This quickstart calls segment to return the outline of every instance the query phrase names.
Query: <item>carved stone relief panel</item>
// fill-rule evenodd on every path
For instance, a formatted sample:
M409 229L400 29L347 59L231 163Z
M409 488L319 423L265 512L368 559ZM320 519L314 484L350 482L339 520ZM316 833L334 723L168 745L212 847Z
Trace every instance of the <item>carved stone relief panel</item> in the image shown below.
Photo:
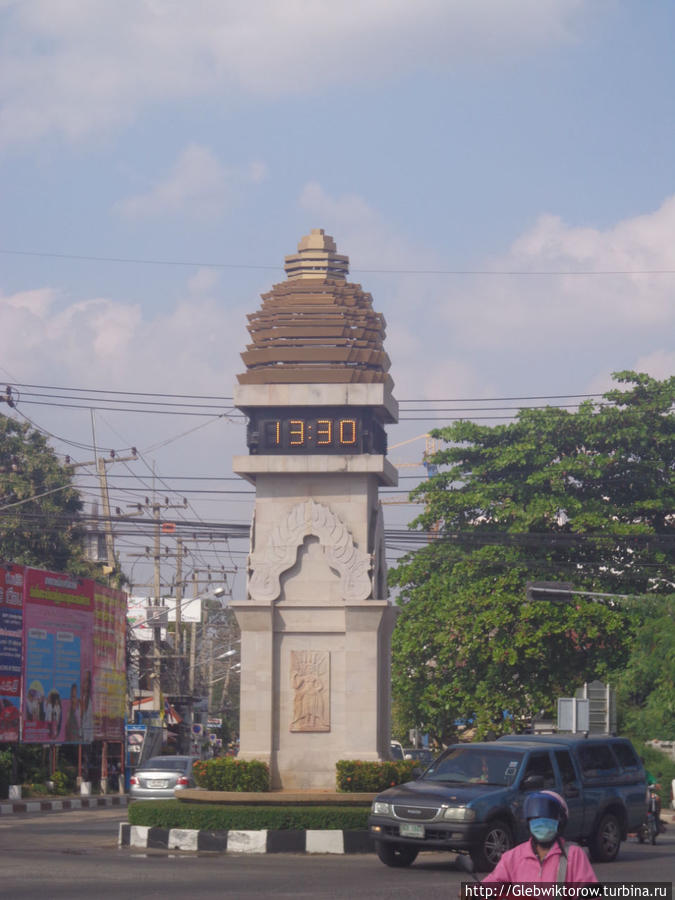
M290 679L293 701L290 726L290 732L330 732L330 655L328 651L306 650L297 650L290 653Z
M370 554L357 548L344 522L325 505L307 499L293 507L282 521L275 526L266 545L250 554L248 590L249 596L254 600L270 602L278 598L281 590L280 576L296 562L299 547L307 535L318 536L326 561L340 573L343 598L349 602L360 602L371 596L372 588L370 573L373 561Z

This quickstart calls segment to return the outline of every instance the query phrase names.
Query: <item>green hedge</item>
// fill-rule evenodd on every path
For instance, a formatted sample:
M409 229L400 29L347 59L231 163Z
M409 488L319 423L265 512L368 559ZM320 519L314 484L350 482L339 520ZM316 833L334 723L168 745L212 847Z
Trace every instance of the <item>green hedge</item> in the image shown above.
M196 762L193 769L196 782L199 786L208 790L238 792L266 792L270 790L270 776L269 767L263 762L256 760L242 760L228 756Z
M171 828L215 831L228 830L258 830L263 829L282 830L330 829L366 830L370 806L358 807L241 806L208 804L192 804L175 800L162 801L135 801L128 807L128 820L133 825L152 826Z
M420 764L413 760L376 762L352 760L341 760L336 764L337 774L337 787L339 792L380 792L392 786L413 780L413 771Z
M668 755L636 738L631 739L638 753L644 758L645 768L657 779L661 786L660 793L662 808L668 808L671 800L670 786L675 776L675 760L670 759Z

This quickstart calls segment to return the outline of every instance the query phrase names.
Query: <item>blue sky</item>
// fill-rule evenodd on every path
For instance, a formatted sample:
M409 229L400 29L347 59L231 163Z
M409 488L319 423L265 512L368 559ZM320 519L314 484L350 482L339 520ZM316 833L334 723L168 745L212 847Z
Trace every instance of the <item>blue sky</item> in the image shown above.
M675 7L667 0L421 0L413 4L399 0L259 0L247 3L210 0L0 0L0 251L0 264L0 377L10 382L106 390L231 395L246 339L245 315L259 306L259 293L284 278L283 258L312 227L324 228L351 259L352 277L373 294L375 307L386 315L396 397L402 400L577 394L605 390L615 369L637 368L663 378L675 369L675 118L673 114ZM162 474L231 474L231 455L243 450L243 428L219 420L181 439L195 419L97 413L98 441L104 448L138 445ZM55 434L91 444L89 411L24 405L23 412ZM212 498L203 515L221 520L247 520L246 502ZM405 441L434 424L407 421L391 431L390 444ZM110 257L202 265L114 263ZM417 459L424 447L411 444L397 458ZM390 519L404 519L410 508L392 506ZM498 275L493 272L594 274Z

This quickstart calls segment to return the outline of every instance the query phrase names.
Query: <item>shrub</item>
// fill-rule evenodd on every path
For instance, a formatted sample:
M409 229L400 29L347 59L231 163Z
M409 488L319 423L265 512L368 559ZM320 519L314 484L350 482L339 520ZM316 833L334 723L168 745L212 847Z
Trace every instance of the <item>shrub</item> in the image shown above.
M196 762L193 768L196 782L199 786L210 790L221 791L246 792L266 792L270 790L270 778L269 767L264 763L258 760L242 760L227 756Z
M171 800L167 801L134 801L128 808L129 824L170 828L216 831L231 830L289 830L324 829L366 830L370 805L345 807L206 804Z
M9 786L11 782L12 764L12 752L10 748L0 749L0 797L7 798Z
M53 786L51 789L56 795L65 795L72 792L74 782L67 771L57 770L52 775L50 780Z
M336 765L337 772L336 776L338 791L343 792L380 792L392 786L411 780L413 771L419 765L413 760L372 762L368 761L348 760L340 760Z
M31 797L40 797L48 795L48 788L46 784L34 782L35 783L24 783L22 786L22 798Z

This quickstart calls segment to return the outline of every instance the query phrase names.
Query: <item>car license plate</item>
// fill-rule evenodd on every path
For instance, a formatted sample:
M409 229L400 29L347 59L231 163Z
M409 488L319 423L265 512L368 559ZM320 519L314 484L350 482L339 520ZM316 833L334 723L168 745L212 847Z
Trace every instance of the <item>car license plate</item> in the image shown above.
M407 837L424 839L425 833L425 829L423 825L403 823L399 825L399 833L401 837Z
M168 784L167 780L158 780L148 780L147 783L148 788L156 789L160 789L167 788Z

